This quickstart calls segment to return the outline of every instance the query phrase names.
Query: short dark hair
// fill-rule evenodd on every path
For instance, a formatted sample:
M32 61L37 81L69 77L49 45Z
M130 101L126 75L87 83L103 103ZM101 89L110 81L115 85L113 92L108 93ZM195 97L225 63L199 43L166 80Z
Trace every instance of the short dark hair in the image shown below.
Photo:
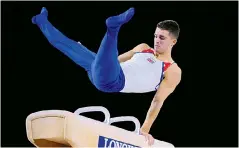
M170 32L168 33L170 33L177 39L178 39L180 30L180 28L177 22L173 20L166 20L159 22L157 25L157 27L163 30L166 30Z

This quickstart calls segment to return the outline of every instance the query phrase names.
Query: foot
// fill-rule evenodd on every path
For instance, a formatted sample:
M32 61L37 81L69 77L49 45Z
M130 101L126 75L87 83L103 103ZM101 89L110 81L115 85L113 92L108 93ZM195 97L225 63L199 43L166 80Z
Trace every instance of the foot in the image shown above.
M47 19L48 15L48 12L46 8L44 7L43 7L40 13L41 14L35 15L37 16L32 17L32 23L34 24L38 24L36 23L42 20Z
M110 17L106 20L106 24L108 28L118 28L129 21L133 16L134 14L134 8L131 8L129 9L123 13L120 14L116 16L112 16Z

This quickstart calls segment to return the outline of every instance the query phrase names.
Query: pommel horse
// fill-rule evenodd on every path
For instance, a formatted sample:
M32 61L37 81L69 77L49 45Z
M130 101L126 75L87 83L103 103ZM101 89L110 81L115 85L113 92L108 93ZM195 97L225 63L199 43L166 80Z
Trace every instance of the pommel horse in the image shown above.
M145 147L149 147L146 141L145 142L145 137L139 134L140 128L140 123L138 119L132 116L123 116L110 118L110 114L108 110L104 107L100 106L90 106L88 107L84 107L77 109L74 113L69 111L61 110L45 110L36 112L31 114L27 116L26 121L26 131L28 140L36 147L84 147L84 148L88 147L109 148L113 147L118 148L126 148ZM105 116L105 120L103 122L79 115L86 112L97 112L103 112ZM113 123L120 122L124 122L129 120L135 124L135 131L130 131L111 125ZM154 145L150 146L156 148L175 148L172 144L162 141L155 139Z

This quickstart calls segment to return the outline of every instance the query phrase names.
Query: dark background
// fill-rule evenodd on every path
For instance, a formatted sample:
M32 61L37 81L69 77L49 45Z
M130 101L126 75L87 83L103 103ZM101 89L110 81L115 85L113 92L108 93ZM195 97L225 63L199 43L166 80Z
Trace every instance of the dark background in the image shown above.
M31 23L32 16L38 14L43 6L48 9L50 22L64 34L74 40L79 41L96 53L106 30L105 19L110 16L119 14L131 7L135 7L135 15L130 22L122 27L119 36L119 54L123 53L143 42L153 47L153 36L157 22L167 19L175 20L179 23L181 31L178 43L173 49L172 55L174 59L182 69L182 81L173 94L169 96L152 128L150 133L157 139L169 142L178 147L190 146L194 147L199 146L227 146L238 147L238 120L237 79L238 11L238 2L46 2L1 2L2 26L2 59L2 112L1 124L2 128L2 146L34 146L27 140L25 126L25 119L31 113L42 110L55 109L66 110L74 112L77 108L94 105L107 107L112 116L134 116L138 118L142 125L155 92L143 94L123 94L119 93L109 94L98 91L89 81L85 71L60 52L51 46L37 27ZM102 121L104 116L100 113L85 113L86 116ZM114 125L133 131L135 126L131 123L120 123Z

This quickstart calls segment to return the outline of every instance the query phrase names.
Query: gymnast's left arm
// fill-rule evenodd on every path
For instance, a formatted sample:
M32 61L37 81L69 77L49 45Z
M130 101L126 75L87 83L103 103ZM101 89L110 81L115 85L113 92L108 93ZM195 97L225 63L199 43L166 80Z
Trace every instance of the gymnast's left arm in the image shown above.
M175 89L180 82L181 80L181 69L176 65L178 64L173 64L175 65L171 65L171 66L165 73L165 77L158 88L158 89L152 101L145 120L141 128L141 132L148 133L149 133L151 127L153 123L157 117L163 104L166 99Z

